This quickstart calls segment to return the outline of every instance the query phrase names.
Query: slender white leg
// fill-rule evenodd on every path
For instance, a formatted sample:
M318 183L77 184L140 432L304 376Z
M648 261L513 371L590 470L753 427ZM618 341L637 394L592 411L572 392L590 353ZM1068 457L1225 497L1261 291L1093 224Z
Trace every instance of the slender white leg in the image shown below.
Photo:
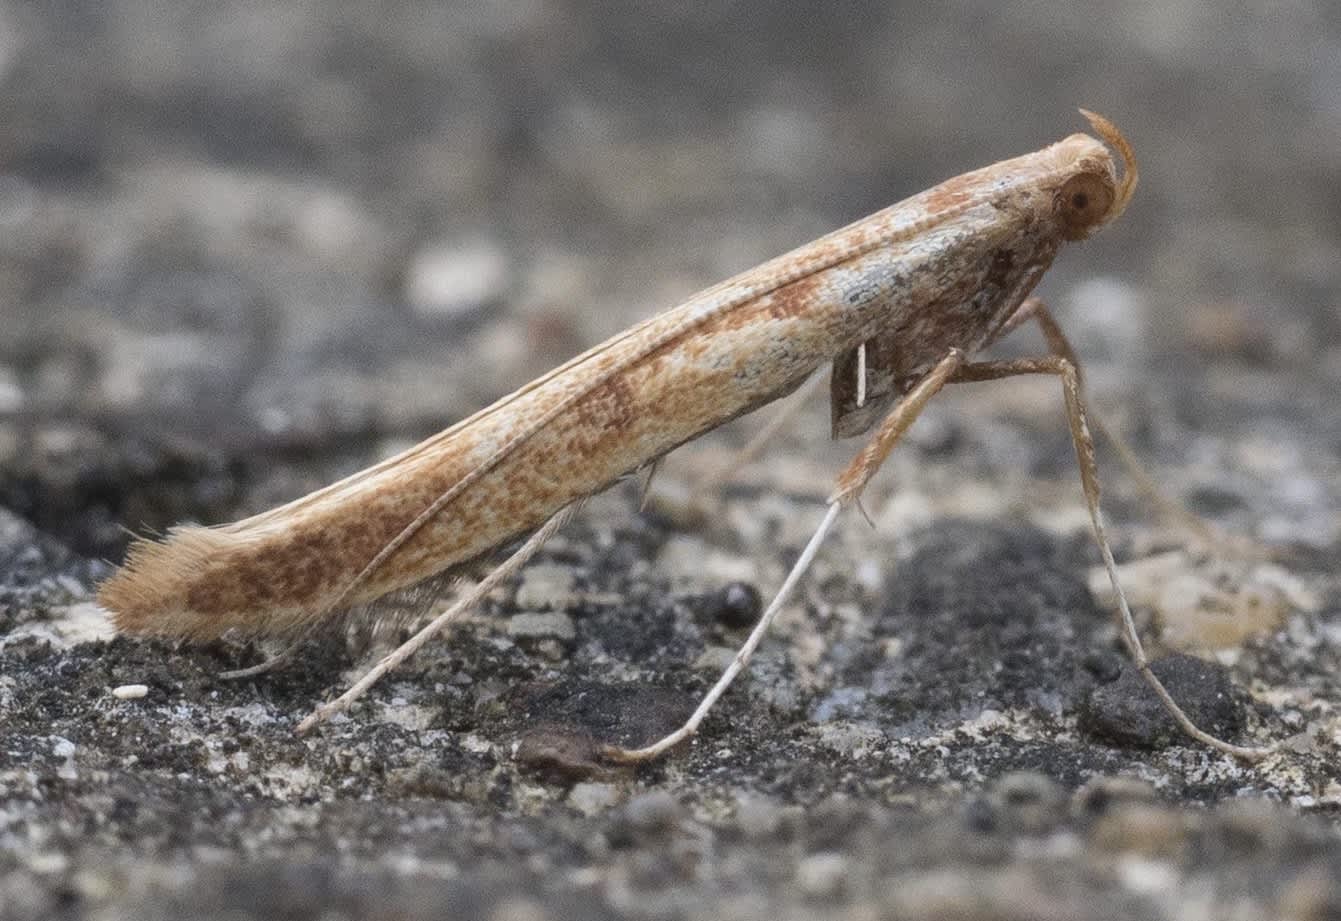
M804 549L778 592L726 670L704 697L688 720L678 729L649 746L632 750L609 746L603 751L603 755L611 760L627 763L654 759L693 734L716 702L745 667L773 621L808 568L842 508L841 502L832 501L819 527Z
M314 627L309 627L301 632L298 637L290 642L278 653L256 665L239 669L225 671L218 674L219 678L223 680L236 680L261 675L285 666L291 662L297 652L313 635L316 631Z
M317 724L347 709L387 672L395 668L416 652L450 622L475 605L503 581L522 568L553 534L569 521L582 503L573 503L557 512L519 548L469 591L366 673L340 697L319 707L300 722L295 731L301 735Z
M693 735L713 706L748 663L769 627L812 562L820 547L844 507L856 503L867 482L888 455L894 444L920 413L932 396L942 388L964 361L963 353L953 349L922 381L891 409L872 438L840 477L824 518L793 566L784 582L743 645L719 679L704 697L688 720L675 731L646 747L635 749L607 745L601 753L614 762L629 763L651 760Z

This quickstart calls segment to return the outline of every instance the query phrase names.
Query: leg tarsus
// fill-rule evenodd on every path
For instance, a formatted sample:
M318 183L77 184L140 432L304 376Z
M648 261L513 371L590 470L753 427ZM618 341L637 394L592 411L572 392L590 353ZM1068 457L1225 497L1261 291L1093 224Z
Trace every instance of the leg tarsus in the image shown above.
M873 530L877 527L873 518L865 506L860 497L854 500L853 504L859 512L869 527Z
M646 510L650 491L654 480L661 467L663 459L659 457L642 467L638 472L638 508L640 512Z
M1249 537L1230 534L1193 512L1182 502L1162 490L1124 439L1098 417L1093 417L1093 425L1113 448L1130 479L1158 512L1213 552L1225 556L1261 560L1277 559L1281 554L1278 550Z
M256 665L248 667L220 672L217 677L223 680L236 680L259 676L279 669L289 664L295 657L297 652L311 637L314 631L308 628L279 652Z

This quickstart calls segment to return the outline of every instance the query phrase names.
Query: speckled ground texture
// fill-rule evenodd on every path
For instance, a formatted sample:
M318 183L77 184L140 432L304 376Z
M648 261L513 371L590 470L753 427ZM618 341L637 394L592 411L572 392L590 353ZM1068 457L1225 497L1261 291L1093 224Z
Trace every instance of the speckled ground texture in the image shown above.
M1322 0L1237 15L1214 3L788 4L271 4L109 0L0 6L0 816L0 918L191 918L1216 919L1341 917L1341 407L1341 18ZM874 527L846 518L758 657L689 747L640 771L594 763L593 742L650 740L693 706L819 519L828 483L856 446L828 442L824 399L717 495L697 488L763 421L749 418L673 455L642 514L631 483L598 498L525 574L331 726L300 740L292 726L402 635L403 624L323 637L289 671L231 684L215 676L267 654L255 644L190 648L112 637L90 594L124 552L127 531L234 519L313 489L441 428L598 340L716 280L955 173L1037 147L1081 128L1077 104L1109 114L1131 137L1146 171L1131 211L1095 241L1068 249L1041 286L1087 361L1093 399L1150 463L1163 487L1227 531L1274 547L1270 562L1201 547L1156 515L1105 452L1106 506L1136 616L1172 690L1204 725L1240 742L1281 746L1265 763L1242 765L1179 738L1132 675L1112 627L1054 381L965 388L934 403L867 494ZM1041 349L1026 331L1003 354Z

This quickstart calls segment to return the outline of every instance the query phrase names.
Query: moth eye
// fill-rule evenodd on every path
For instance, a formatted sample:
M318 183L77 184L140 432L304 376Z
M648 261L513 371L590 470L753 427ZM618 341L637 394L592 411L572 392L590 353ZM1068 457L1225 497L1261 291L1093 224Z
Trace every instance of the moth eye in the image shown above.
M1058 191L1054 201L1063 226L1064 235L1069 239L1079 239L1104 220L1114 200L1115 192L1111 179L1095 173L1080 173L1067 180Z

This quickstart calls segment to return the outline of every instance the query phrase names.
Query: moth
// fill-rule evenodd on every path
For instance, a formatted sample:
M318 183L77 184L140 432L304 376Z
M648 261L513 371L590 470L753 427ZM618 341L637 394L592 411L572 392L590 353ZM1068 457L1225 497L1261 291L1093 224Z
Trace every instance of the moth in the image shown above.
M341 710L453 619L518 570L587 498L630 473L649 470L675 447L793 391L829 364L833 436L869 438L838 479L819 527L732 663L683 727L642 749L606 748L613 761L634 762L656 757L690 736L748 660L842 511L853 506L894 445L931 398L947 384L1047 373L1060 379L1094 533L1116 595L1120 632L1143 676L1190 737L1246 759L1264 753L1218 740L1194 726L1150 669L1120 586L1100 513L1098 475L1075 354L1050 313L1031 293L1064 244L1084 239L1123 213L1137 185L1138 167L1131 146L1110 120L1081 109L1099 138L1077 133L1039 150L956 177L728 280L615 336L457 424L394 457L273 510L221 527L174 527L163 541L137 540L124 566L100 587L98 598L122 632L205 641L225 634L290 637L290 648L248 675L284 662L301 639L361 605L434 578L451 577L529 533L530 537L494 570L346 692L299 723L299 732ZM977 361L977 353L1027 322L1038 323L1050 351L1036 359Z

